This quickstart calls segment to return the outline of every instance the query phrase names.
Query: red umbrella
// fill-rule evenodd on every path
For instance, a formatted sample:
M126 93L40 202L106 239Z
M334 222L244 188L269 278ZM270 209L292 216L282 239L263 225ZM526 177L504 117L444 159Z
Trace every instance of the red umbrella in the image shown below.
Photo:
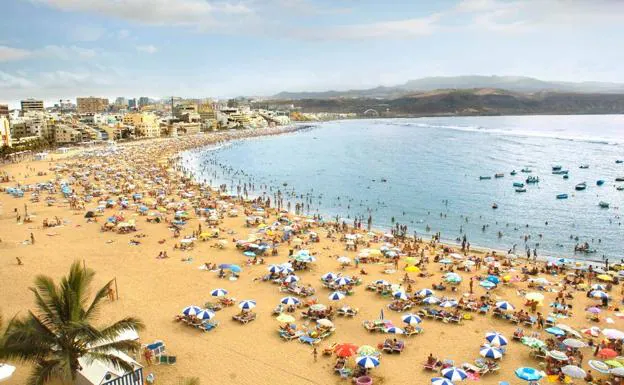
M349 357L353 355L357 352L358 347L355 345L351 343L343 343L338 345L337 345L334 350L337 356L342 357Z
M614 358L618 356L618 354L615 350L608 348L604 348L600 350L597 355L602 358Z

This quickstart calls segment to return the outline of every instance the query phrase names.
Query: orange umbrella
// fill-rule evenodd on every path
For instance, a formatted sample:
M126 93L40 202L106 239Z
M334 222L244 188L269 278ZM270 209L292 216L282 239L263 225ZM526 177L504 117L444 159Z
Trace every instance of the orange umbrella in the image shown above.
M353 355L357 352L358 347L355 345L351 343L341 343L335 347L334 351L338 357L349 357Z
M608 348L604 348L600 350L597 355L602 358L614 358L618 356L618 354L615 350Z

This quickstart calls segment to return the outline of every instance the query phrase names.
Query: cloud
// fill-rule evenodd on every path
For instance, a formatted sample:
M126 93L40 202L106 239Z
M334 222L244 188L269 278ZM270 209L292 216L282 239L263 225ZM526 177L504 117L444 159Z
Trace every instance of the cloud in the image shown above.
M22 76L13 75L3 71L0 71L0 89L13 89L28 88L36 86L33 82Z
M123 40L129 37L130 35L130 31L126 30L127 29L122 29L117 32L117 38L121 40Z
M98 26L83 25L81 26L77 26L72 29L70 34L70 38L75 41L87 42L91 42L96 41L106 34L106 29Z
M275 5L282 9L288 10L299 15L304 15L311 16L316 15L339 14L343 14L352 12L352 8L342 7L337 8L331 7L326 7L316 4L309 0L275 0Z
M10 47L8 46L0 45L0 62L15 61L23 60L31 56L32 52L28 50L24 49Z
M153 45L141 45L136 47L137 51L146 53L151 54L153 54L157 52L159 50Z
M49 45L36 52L36 54L47 57L51 57L63 60L90 59L95 57L97 53L94 49L90 49L78 47L73 45L71 46L67 46Z

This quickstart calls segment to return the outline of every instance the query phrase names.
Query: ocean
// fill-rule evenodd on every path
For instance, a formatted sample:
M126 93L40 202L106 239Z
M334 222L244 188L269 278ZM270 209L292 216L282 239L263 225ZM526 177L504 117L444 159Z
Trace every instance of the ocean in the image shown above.
M619 208L624 201L624 193L615 187L624 185L614 180L624 176L624 164L615 162L624 159L624 115L583 116L449 117L336 121L316 124L314 128L280 136L263 137L239 141L219 148L208 148L183 154L183 163L197 178L215 185L225 183L233 194L237 192L237 186L250 183L248 194L273 196L279 189L294 209L295 202L303 202L307 214L322 214L326 220L338 216L352 223L354 217L363 217L363 227L371 214L374 228L389 229L397 223L408 225L408 232L426 238L438 231L444 240L454 242L465 235L472 245L505 250L515 248L517 254L525 254L526 248L537 249L538 256L566 257L591 260L620 259L624 253L624 229ZM516 192L513 182L524 182L529 175L539 177L539 184L526 184L526 192ZM587 241L594 253L575 253L575 245ZM558 165L568 172L569 178L552 174L552 167ZM585 191L575 191L575 185L587 182ZM556 199L557 194L568 194L568 199ZM609 208L600 208L599 202L609 202ZM495 178L495 173L503 173L505 177ZM605 180L602 186L597 186L597 180ZM520 172L528 167L532 173Z

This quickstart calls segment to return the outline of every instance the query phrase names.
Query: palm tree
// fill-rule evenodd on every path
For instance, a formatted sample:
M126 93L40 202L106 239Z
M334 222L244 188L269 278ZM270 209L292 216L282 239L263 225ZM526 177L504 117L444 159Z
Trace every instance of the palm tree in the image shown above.
M126 353L137 351L140 346L136 341L123 340L119 341L114 340L123 332L130 330L141 330L144 324L136 318L127 317L104 327L94 325L102 301L108 294L113 280L97 291L94 298L89 302L89 287L95 274L93 270L84 268L77 262L73 262L69 274L56 285L50 277L40 275L35 278L35 287L29 289L34 293L36 306L34 311L29 311L27 315L20 317L16 316L8 323L7 328L0 340L0 358L33 363L34 367L28 381L28 385L42 385L54 379L73 382L81 367L78 359L83 358L89 363L98 360L132 372L132 365L112 353L117 350Z

